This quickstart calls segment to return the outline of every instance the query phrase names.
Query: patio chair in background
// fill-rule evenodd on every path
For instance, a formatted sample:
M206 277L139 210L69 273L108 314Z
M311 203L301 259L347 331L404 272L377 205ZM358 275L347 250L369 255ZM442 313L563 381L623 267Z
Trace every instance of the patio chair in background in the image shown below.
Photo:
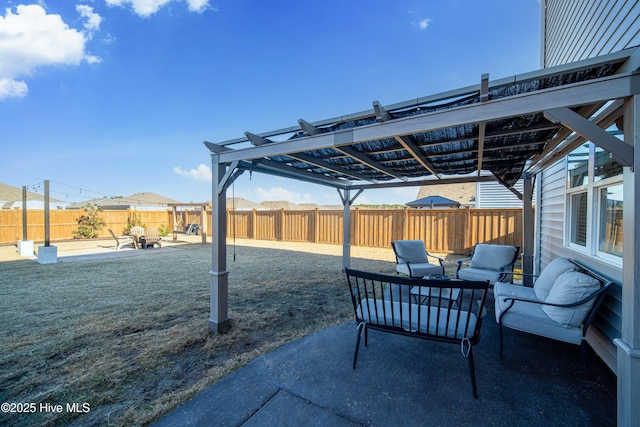
M420 240L398 240L391 242L391 244L395 254L397 263L396 269L397 273L406 275L412 278L420 278L430 275L444 275L444 268L442 258L429 254L426 249L424 241ZM429 257L438 261L438 264L429 263Z
M161 237L157 228L148 228L145 232L146 247L150 246L155 247L155 245L158 245L158 247L161 247Z
M472 256L458 261L458 265L456 273L456 277L460 279L469 280L488 281L492 285L496 282L513 283L513 268L518 256L520 248L519 246L502 245L481 243L476 245ZM469 263L468 267L462 268L468 261Z
M139 226L134 226L130 228L129 235L132 236L135 242L137 247L142 247L142 243L141 238L143 238L145 234L145 231L143 227Z
M122 246L126 245L130 245L135 249L137 249L136 243L132 236L118 236L114 233L112 229L108 229L108 230L112 236L116 241L116 245L115 250L119 250Z

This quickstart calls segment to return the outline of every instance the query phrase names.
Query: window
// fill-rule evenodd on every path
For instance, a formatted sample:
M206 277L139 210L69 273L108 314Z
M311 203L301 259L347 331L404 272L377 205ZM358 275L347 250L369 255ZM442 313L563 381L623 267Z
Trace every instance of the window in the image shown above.
M571 225L570 230L570 242L582 246L586 246L587 242L587 195L586 191L581 193L573 194L570 197L570 204L571 208L570 221Z
M604 253L622 257L623 227L623 211L622 184L621 184L600 189L600 214L599 241L598 250Z
M565 244L573 249L616 262L621 262L623 243L623 188L622 179L623 167L613 160L609 153L591 143L587 143L577 148L567 156L567 199Z

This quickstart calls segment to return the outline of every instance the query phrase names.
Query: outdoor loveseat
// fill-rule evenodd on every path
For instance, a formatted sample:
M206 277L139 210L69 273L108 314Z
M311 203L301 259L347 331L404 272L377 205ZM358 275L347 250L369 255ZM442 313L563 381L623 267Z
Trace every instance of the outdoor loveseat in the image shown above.
M533 288L499 282L494 283L495 316L500 328L500 356L503 356L503 326L512 329L582 346L588 328L612 283L572 259L558 258L548 264L536 279Z
M357 325L357 337L353 365L355 370L361 337L364 332L366 346L368 342L368 330L370 329L412 337L451 343L456 345L468 359L473 395L477 399L477 393L473 355L473 346L479 342L485 302L488 286L487 282L457 280L438 280L414 279L407 277L385 275L346 269L346 274Z

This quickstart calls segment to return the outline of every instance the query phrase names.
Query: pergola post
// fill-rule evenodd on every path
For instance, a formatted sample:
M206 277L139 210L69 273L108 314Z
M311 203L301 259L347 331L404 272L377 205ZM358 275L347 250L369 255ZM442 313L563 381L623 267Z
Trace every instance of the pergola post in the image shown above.
M351 227L350 214L351 199L350 201L350 191L348 188L344 190L344 195L341 195L343 204L343 272L346 268L350 268L350 234Z
M351 198L351 193L349 188L345 188L342 193L339 188L337 190L341 198L343 205L343 271L350 266L350 253L351 221L350 208L355 200L363 191L363 189L359 189L357 193Z
M640 253L640 237L635 229L636 223L636 215L640 214L640 174L635 172L640 170L640 96L635 95L625 100L624 115L624 140L634 147L632 168L624 167L623 227L625 238L623 250L622 313L621 337L614 340L617 350L617 422L619 426L625 426L640 425L640 358L640 265L636 258Z
M226 194L220 180L225 176L226 165L219 163L219 153L212 152L212 247L212 268L210 272L210 310L209 329L214 332L222 332L230 328L230 321L228 317L228 272L226 268Z
M524 185L523 196L523 231L522 254L522 269L524 274L523 277L523 286L532 286L533 282L531 274L533 274L534 226L534 217L532 207L534 176L527 174L523 178Z

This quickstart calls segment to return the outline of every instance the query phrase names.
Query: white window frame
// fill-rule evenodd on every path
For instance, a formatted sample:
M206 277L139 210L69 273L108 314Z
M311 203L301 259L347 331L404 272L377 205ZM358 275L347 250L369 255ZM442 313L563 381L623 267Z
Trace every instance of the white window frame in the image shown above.
M565 160L565 212L564 219L566 224L563 242L565 247L589 257L595 257L615 266L622 266L622 256L618 256L608 253L599 250L599 243L601 218L600 199L600 191L605 188L621 184L623 184L623 174L621 174L594 182L595 160L596 147L593 143L589 143L588 166L588 175L587 182L582 185L570 188L568 155ZM571 197L579 193L586 193L587 197L587 217L586 222L587 226L586 241L586 245L582 246L571 241L571 236L575 225L572 220L572 210Z

